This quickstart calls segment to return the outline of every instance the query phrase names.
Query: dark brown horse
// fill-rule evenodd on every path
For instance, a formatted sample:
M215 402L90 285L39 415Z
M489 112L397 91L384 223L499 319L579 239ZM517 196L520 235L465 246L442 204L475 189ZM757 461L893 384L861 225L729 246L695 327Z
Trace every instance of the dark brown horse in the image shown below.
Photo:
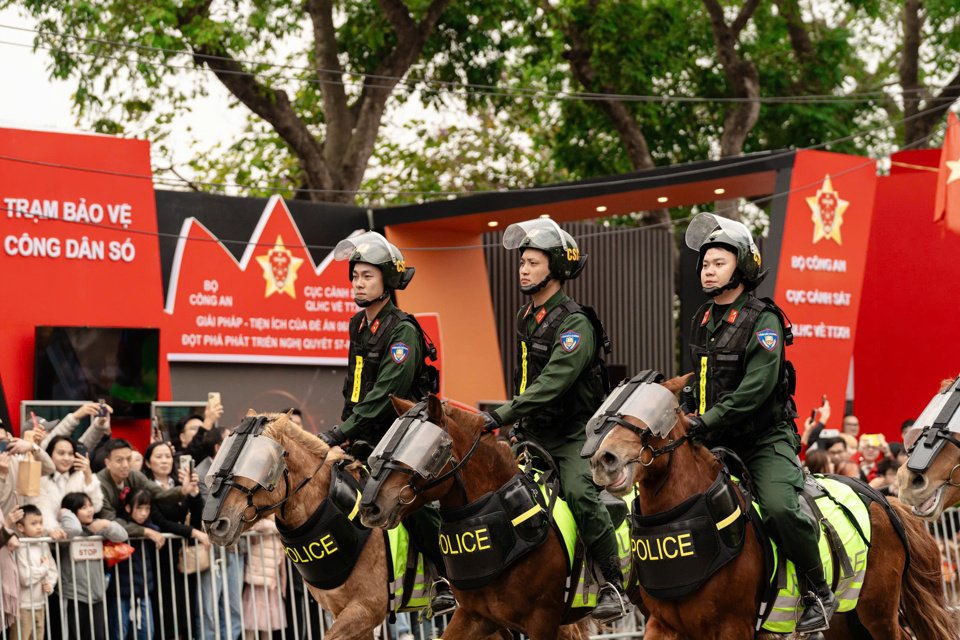
M558 637L579 637L583 632L582 624L562 627L585 615L583 611L565 619L564 588L567 572L565 554L556 535L551 531L541 546L522 557L484 588L467 590L453 589L460 605L443 635L444 640L463 640L477 638L504 627L525 633L533 640L552 640ZM430 421L446 430L453 440L453 459L462 460L478 440L474 453L459 471L468 502L475 501L489 492L498 490L518 473L518 466L508 445L497 441L493 434L480 434L485 422L480 416L442 403L432 394L426 403ZM361 506L361 519L366 526L392 528L404 517L427 503L438 500L442 511L466 505L460 486L452 476L446 481L413 497L408 489L412 476L396 471L389 471L373 503ZM414 406L409 401L393 399L399 415ZM452 468L448 462L443 471L448 471Z
M825 638L860 637L855 630L861 624L874 640L907 640L910 636L900 625L897 612L901 610L917 638L925 640L957 640L957 623L947 610L941 586L938 548L922 523L896 500L891 501L906 528L910 549L910 568L904 573L906 551L883 508L874 503L869 510L872 534L865 578L855 611L860 621L846 620L847 614L836 614ZM716 458L706 449L687 440L669 454L651 458L650 453L686 436L688 421L679 411L676 423L666 438L648 434L643 464L637 464L644 446L640 436L619 424L612 429L591 459L594 480L612 493L623 495L636 483L641 508L646 515L664 512L685 500L708 490L722 467ZM714 639L719 640L752 639L765 581L761 547L749 526L742 553L719 570L692 595L678 600L659 600L643 595L650 612L645 635L646 640ZM663 382L663 386L676 395L690 376ZM624 416L626 421L643 430L648 425L632 416Z

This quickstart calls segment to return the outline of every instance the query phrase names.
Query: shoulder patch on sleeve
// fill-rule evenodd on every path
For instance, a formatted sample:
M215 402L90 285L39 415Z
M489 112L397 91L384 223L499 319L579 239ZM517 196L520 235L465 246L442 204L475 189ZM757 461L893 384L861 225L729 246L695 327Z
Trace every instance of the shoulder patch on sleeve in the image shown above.
M773 351L777 346L779 342L779 337L776 331L769 329L765 329L756 333L756 336L761 346L768 351Z
M395 363L402 363L407 358L409 351L409 347L405 344L401 342L398 342L391 345L390 350L391 357Z
M581 333L574 331L568 331L560 334L560 343L562 348L567 352L573 352L579 345L581 338Z

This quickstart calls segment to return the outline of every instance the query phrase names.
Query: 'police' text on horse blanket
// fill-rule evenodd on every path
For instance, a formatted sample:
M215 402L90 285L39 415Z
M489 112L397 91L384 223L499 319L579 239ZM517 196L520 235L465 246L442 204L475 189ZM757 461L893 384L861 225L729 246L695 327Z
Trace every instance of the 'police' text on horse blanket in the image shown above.
M753 503L753 514L743 514L739 497L729 476L723 471L707 492L690 498L667 512L644 517L635 503L631 517L631 546L635 572L631 575L649 596L659 599L678 599L692 594L718 570L738 555L742 549L748 527L757 524L749 519L754 513L762 516L757 505ZM846 484L823 476L809 478L800 506L813 521L819 523L819 546L825 574L840 602L840 612L849 611L856 607L866 569L868 545L871 533L869 512L858 494ZM774 542L770 540L771 587L761 605L757 623L766 631L784 634L792 632L803 607L800 596L805 589L792 562L779 553ZM760 526L753 529L763 535Z
M458 589L477 589L487 585L515 562L541 545L552 528L559 538L567 560L568 576L565 588L567 606L575 608L594 608L599 587L584 556L572 514L567 504L558 497L556 484L542 484L540 473L531 469L530 474L519 474L500 489L462 507L441 511L440 547L451 583ZM630 568L629 528L622 516L619 522L615 522L620 551L621 565L626 574ZM619 500L622 511L626 513L626 504Z

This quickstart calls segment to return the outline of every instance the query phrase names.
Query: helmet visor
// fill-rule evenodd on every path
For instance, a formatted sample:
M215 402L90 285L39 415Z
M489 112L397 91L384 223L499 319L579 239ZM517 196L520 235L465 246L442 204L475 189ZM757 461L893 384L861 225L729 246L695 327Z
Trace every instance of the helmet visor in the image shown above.
M209 488L212 484L214 479L219 474L245 478L271 491L275 488L286 466L284 460L284 450L277 442L267 437L249 434L244 439L232 432L222 443L204 480ZM235 462L230 469L223 468L229 459L233 459L233 453L239 447Z
M340 241L334 250L334 259L338 261L358 261L377 265L398 260L402 260L402 256L395 255L395 251L399 254L388 242L383 236L375 232L368 232Z
M391 427L370 456L370 464L374 467L374 460L387 461L404 464L426 479L436 477L450 459L452 450L452 440L447 432L438 426L428 421L416 419L411 421L401 417ZM394 443L394 449L392 453L387 452L388 443ZM404 434L397 433L404 428Z
M565 251L568 247L565 237L557 223L548 218L539 218L533 220L512 224L505 230L503 238L503 246L510 251L525 246L546 250L557 247L562 247ZM524 240L529 240L525 244Z
M745 248L752 246L753 240L749 230L741 223L708 213L700 213L693 219L687 229L685 236L685 241L688 247L699 252L702 246L709 241L716 231L720 231L735 243L740 243Z

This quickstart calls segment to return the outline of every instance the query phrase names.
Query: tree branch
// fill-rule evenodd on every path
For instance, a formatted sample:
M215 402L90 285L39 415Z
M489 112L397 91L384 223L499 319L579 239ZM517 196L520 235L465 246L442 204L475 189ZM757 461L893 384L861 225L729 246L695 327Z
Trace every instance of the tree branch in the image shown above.
M314 34L314 58L326 123L324 149L327 160L331 165L344 155L355 124L355 118L349 107L343 82L343 74L338 55L338 48L333 16L333 6L331 0L307 0L303 7L312 20Z
M807 27L802 18L797 0L776 0L779 12L786 24L791 47L801 68L801 78L795 85L795 92L799 95L812 93L817 94L824 93L822 82L817 74L812 72L811 66L815 61L815 51Z
M383 59L372 75L382 77L366 79L360 96L351 109L355 117L355 128L343 158L343 183L352 189L359 187L368 160L373 151L387 100L402 77L406 75L413 63L419 58L428 39L444 11L453 0L433 0L427 8L419 22L413 20L402 0L378 0L381 9L396 33L397 43L393 50Z

